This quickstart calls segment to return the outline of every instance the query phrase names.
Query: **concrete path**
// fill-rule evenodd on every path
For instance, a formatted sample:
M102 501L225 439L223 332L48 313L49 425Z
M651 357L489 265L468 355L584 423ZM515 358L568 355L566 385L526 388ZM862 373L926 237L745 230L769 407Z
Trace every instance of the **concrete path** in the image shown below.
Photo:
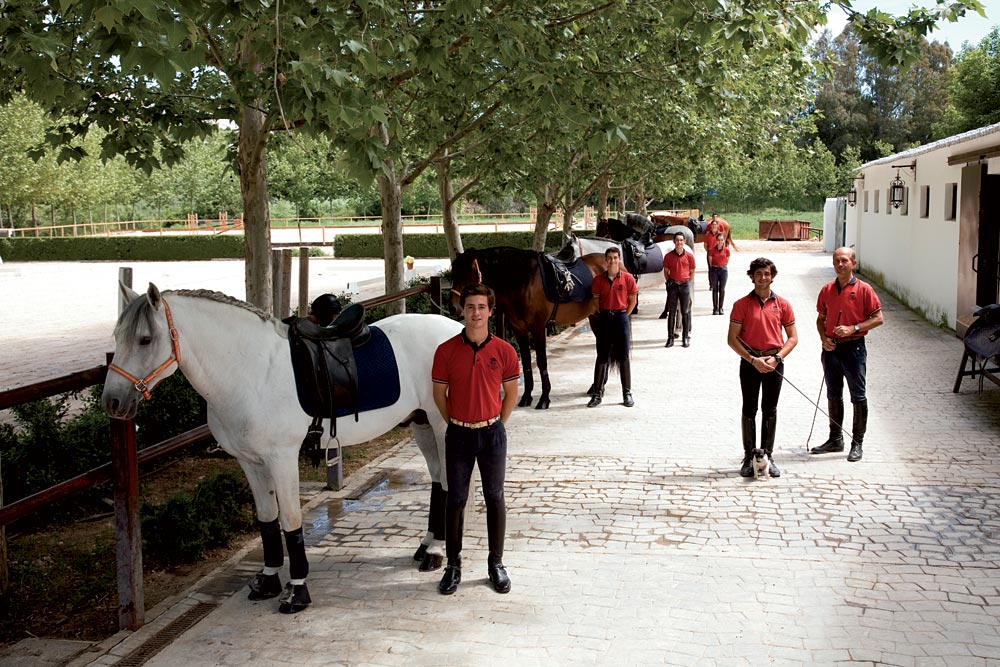
M664 349L663 289L642 293L642 313L633 320L635 409L618 405L613 376L604 406L585 408L593 361L593 337L578 328L562 335L549 356L554 395L548 412L520 408L509 422L508 537L505 559L514 585L510 595L496 595L486 581L485 513L479 497L466 516L464 581L455 596L442 597L435 591L440 573L420 574L409 556L423 529L429 481L415 446L405 445L369 467L346 491L313 495L306 518L314 606L295 616L280 616L275 602L248 602L243 584L260 567L262 554L254 544L192 590L149 611L147 627L89 647L68 664L177 666L257 665L896 665L915 667L1000 665L1000 465L995 461L1000 435L1000 391L990 387L980 396L969 379L959 394L950 393L963 347L952 334L924 323L884 293L886 325L869 335L870 422L863 461L851 464L841 454L813 458L803 453L815 410L791 384L815 399L822 380L813 304L820 285L833 278L830 256L806 246L745 242L732 261L727 305L752 287L744 269L755 255L771 255L779 270L774 289L791 300L797 315L801 345L787 360L775 456L783 477L759 482L740 478L738 358L724 345L728 318L711 316L704 269L699 269L692 347ZM825 419L819 415L811 445L826 439Z

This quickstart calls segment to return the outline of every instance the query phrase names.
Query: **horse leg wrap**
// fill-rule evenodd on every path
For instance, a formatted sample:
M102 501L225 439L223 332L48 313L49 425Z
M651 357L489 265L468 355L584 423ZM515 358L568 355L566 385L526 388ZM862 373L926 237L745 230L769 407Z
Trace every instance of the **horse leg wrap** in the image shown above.
M265 573L273 574L283 566L284 555L281 537L281 532L278 519L268 522L262 522L258 521L263 547L265 568L274 570Z
M287 531L284 533L290 568L289 572L290 578L293 582L297 580L304 580L307 576L309 571L309 567L305 552L304 537L303 529L301 528L291 531Z

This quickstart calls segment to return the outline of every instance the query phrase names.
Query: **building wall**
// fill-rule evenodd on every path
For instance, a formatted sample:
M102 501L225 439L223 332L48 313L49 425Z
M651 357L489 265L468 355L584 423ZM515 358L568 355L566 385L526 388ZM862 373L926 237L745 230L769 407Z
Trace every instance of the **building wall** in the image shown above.
M900 161L863 168L864 181L857 181L858 199L856 206L849 207L847 217L847 244L854 244L862 272L866 272L932 321L955 327L959 244L958 202L961 194L961 166L948 167L947 158L955 149L944 148L912 158L901 157ZM897 172L892 164L909 164L916 160L916 171L906 168L897 170L907 189L906 203L898 209L891 207L888 200L890 184ZM950 204L953 195L956 199L954 219L950 219ZM921 203L922 195L928 199L925 218Z

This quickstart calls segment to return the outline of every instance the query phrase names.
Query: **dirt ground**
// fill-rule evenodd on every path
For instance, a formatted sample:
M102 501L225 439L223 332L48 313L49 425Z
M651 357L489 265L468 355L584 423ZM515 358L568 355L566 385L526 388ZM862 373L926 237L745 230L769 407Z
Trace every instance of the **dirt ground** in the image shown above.
M10 588L0 598L0 647L27 637L40 637L98 641L117 632L117 594L115 572L113 513L108 487L105 497L80 503L79 512L84 518L47 528L33 529L16 525L8 529L8 560L10 568ZM193 491L198 482L226 470L243 477L236 460L227 455L203 450L186 455L142 473L141 497L144 502L161 503L176 493ZM150 561L144 562L144 594L147 609L183 591L226 560L249 540L259 539L254 531L233 539L227 547L209 550L196 562L163 568ZM397 428L376 440L344 450L344 475L349 476L409 436L409 430ZM312 469L303 458L300 463L302 481L325 482L325 468Z

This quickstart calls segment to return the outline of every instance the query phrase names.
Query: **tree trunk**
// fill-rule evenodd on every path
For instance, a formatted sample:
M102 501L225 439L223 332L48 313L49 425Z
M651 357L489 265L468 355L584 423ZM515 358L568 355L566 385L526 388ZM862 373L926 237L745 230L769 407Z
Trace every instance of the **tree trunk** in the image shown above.
M556 209L556 203L552 194L552 186L546 185L538 195L537 208L537 217L535 223L535 228L531 248L537 251L543 251L546 243L548 227L552 216Z
M5 526L0 526L0 596L4 595L8 592L9 584L8 551L5 529L6 530ZM2 462L0 464L0 507L4 506L3 505Z
M442 205L442 222L451 261L460 253L464 252L464 249L458 225L455 207L455 199L450 178L450 162L445 151L445 158L436 164L440 197Z
M256 108L244 105L241 109L238 150L241 192L244 216L246 301L269 313L272 309L272 284L270 227L266 165L266 153L267 131L265 127L266 115Z
M644 216L648 217L648 212L646 194L644 188L644 186L640 186L637 196L637 212Z
M396 172L394 163L389 162L389 175L381 172L377 178L380 195L384 258L385 293L389 294L404 290L404 257L402 237L401 204L401 187ZM387 315L405 313L405 300L398 300L386 305Z
M606 173L601 175L599 183L599 188L597 200L597 218L602 220L607 218L608 202L610 191L610 175Z
M33 202L31 205L31 214L32 226L34 229L34 234L37 238L38 232L37 228L38 226L37 211L36 206Z

